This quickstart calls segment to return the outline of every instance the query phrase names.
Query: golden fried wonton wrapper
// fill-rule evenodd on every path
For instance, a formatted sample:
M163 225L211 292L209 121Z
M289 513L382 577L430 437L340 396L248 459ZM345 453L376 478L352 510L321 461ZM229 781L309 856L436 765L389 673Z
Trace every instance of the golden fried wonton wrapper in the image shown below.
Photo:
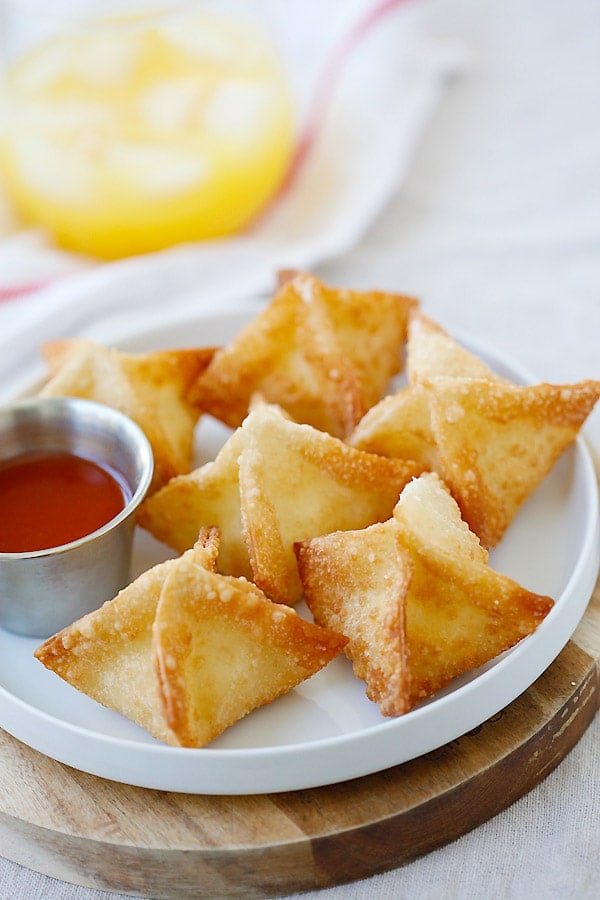
M239 482L239 459L244 439L241 429L236 429L214 459L188 474L177 477L144 502L138 512L137 523L152 533L154 537L180 553L191 547L201 526L217 526L220 531L219 569L222 573L236 576L253 577L247 547L242 534Z
M280 405L296 420L343 438L349 434L366 410L381 397L390 379L401 367L408 314L418 303L411 298L379 292L362 292L339 290L327 287L311 275L298 274L284 281L271 303L226 346L219 350L191 393L194 403L232 427L240 425L248 411L252 395L258 392L268 401Z
M385 398L369 410L359 423L348 441L349 445L364 451L392 458L402 458L418 460L426 469L437 469L439 465L439 456L435 439L431 426L430 396L422 384L412 384Z
M124 715L145 729L155 737L170 744L178 742L165 720L154 671L152 629L163 585L169 573L180 563L180 559L171 559L145 572L110 601L63 629L40 645L34 654L39 661L75 688L103 705ZM214 530L203 530L197 545L187 553L195 565L214 570L218 549L218 533Z
M37 659L78 690L136 722L156 738L174 746L201 747L252 710L275 699L321 669L343 650L347 639L300 618L294 611L268 600L256 586L247 581L214 573L218 548L218 529L206 529L193 549L146 572L112 600L49 639L34 652Z
M307 603L317 622L350 638L346 651L353 664L355 674L366 682L367 695L378 704L383 715L402 715L462 674L480 666L532 633L553 606L551 598L530 592L487 566L487 553L462 520L458 508L438 476L430 472L413 481L405 488L390 520L359 531L329 534L295 545Z
M194 429L201 411L187 399L189 389L214 356L214 348L158 351L146 354L127 354L89 340L73 339L46 343L43 348L51 378L39 393L45 396L75 396L97 401L118 409L133 419L144 431L152 447L155 465L151 493L174 476L189 471L192 462Z
M388 518L406 482L423 468L406 460L392 460L355 450L339 440L308 425L300 425L285 419L272 407L263 407L247 417L242 427L245 437L240 462L240 491L243 529L249 552L254 580L269 596L283 603L296 603L302 594L293 547L295 541L336 530L358 528Z
M292 605L300 599L301 591L293 548L294 541L335 530L361 527L389 517L403 487L410 478L422 471L422 467L406 460L393 460L355 450L325 432L290 421L274 406L262 403L256 406L222 449L215 461L186 476L177 478L143 504L138 521L157 538L182 552L201 526L217 525L222 530L219 569L223 574L248 575L273 599Z
M600 381L589 380L570 385L554 385L543 383L525 387L478 379L434 378L427 386L431 399L432 427L440 458L439 471L460 506L464 518L487 547L494 547L502 537L517 511L547 475L561 454L573 441L600 396Z
M502 380L477 356L458 344L440 325L416 309L411 314L408 325L406 368L408 380L410 384L440 376L465 377L493 380Z
M420 383L441 376L484 378L494 381L500 380L480 358L463 348L440 326L418 310L414 310L409 317L406 360L406 369L409 385L384 398L367 411L349 438L349 443L357 448L391 457L415 459L428 468L439 469L439 457L435 436L431 428L430 397Z
M337 339L343 351L351 360L358 373L362 394L362 406L365 411L381 399L392 377L401 371L404 363L403 352L406 341L409 318L418 308L418 302L415 298L379 291L359 291L328 286L311 276L301 274L297 283L306 285L311 292L319 294L324 302Z
M550 385L518 386L497 376L477 357L462 348L439 326L417 311L410 318L407 351L409 386L382 400L368 411L349 438L349 443L357 448L391 457L410 458L439 473L450 488L466 521L487 547L493 547L500 541L519 508L544 479L567 446L574 440L600 395L600 382L590 380L570 385Z
M154 627L156 673L166 721L181 746L202 747L254 709L271 702L320 670L341 652L347 641L341 636L303 619L290 608L270 601L256 586L245 580L214 574L197 565L187 553L179 565L171 570L165 582L158 605Z

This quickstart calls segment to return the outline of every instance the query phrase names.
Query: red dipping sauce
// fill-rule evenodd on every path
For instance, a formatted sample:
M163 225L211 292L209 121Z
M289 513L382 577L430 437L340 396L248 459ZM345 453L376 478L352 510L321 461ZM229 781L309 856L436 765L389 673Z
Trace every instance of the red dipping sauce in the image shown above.
M124 509L129 497L124 485L119 481L117 476L95 461L68 453L25 454L0 464L0 552L11 553L31 552L60 546L90 534L105 525Z

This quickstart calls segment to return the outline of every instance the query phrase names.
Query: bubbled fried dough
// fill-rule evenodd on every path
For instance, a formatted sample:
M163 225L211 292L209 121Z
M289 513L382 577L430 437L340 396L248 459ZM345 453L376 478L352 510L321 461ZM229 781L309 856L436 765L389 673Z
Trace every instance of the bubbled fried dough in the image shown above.
M272 602L254 585L244 580L210 573L186 554L181 563L170 572L162 590L153 627L155 668L165 721L181 746L202 747L253 710L270 703L316 673L342 652L347 641L344 637L303 619L293 609Z
M217 352L191 392L192 399L205 410L232 427L239 426L248 412L252 394L259 393L269 402L280 405L295 419L342 438L347 437L367 409L382 396L391 378L402 366L408 314L418 303L412 298L375 291L360 292L330 288L308 273L296 273L284 281L269 305L228 344Z
M324 432L292 421L273 405L262 403L255 407L221 450L215 461L188 475L176 479L147 501L140 512L139 523L161 540L181 551L201 526L217 524L223 533L218 567L223 574L248 574L244 567L249 567L252 578L272 599L294 605L302 597L293 548L294 541L335 530L362 527L389 517L403 487L411 477L420 473L423 467L407 460L392 460L357 450Z
M295 545L306 601L317 622L349 637L346 652L357 676L365 681L367 694L387 717L404 714L464 673L481 666L534 631L553 606L552 598L534 593L488 567L486 551L461 519L457 506L442 481L434 474L424 474L406 486L390 520L361 530L325 535Z
M583 424L600 396L600 381L589 380L569 385L539 384L525 387L478 379L439 378L428 381L432 428L439 456L439 471L460 506L464 518L486 546L491 548L499 542L521 506L545 478L563 452L576 438Z
M499 377L476 356L463 348L438 325L419 311L413 311L408 328L407 359L408 386L383 399L368 411L350 436L349 443L357 448L395 458L409 457L441 475L449 486L466 520L485 545L490 548L499 543L521 506L545 478L566 448L573 442L600 395L600 381L587 380L575 384L519 386Z
M410 315L407 332L406 370L409 383L413 384L439 376L479 378L493 381L502 380L480 357L464 348L444 329L435 321L418 310L414 310Z
M154 470L150 493L167 483L173 476L190 471L192 463L194 430L200 415L200 409L188 399L189 389L214 356L214 348L158 351L146 354L127 354L89 340L75 339L49 342L42 347L51 376L40 392L41 396L74 396L96 401L118 409L134 420L146 434L153 450Z
M177 558L157 565L141 575L114 598L49 638L37 648L34 655L42 664L76 689L103 705L120 713L142 727L158 739L169 744L177 744L177 738L166 722L154 673L152 628L163 586L170 572L181 563ZM218 548L218 534L213 528L202 531L196 546L187 552L195 565L214 570Z
M381 399L388 388L391 378L402 371L404 364L404 352L407 336L408 323L419 307L418 299L409 296L377 290L361 291L329 286L307 274L301 274L299 284L311 292L319 293L325 306L336 337L343 351L351 360L357 372L361 388L361 405L365 411Z
M349 445L358 449L390 458L413 459L420 462L424 468L437 470L439 466L439 455L431 424L430 397L423 385L417 383L408 386L386 397L368 411L358 424L348 441Z
M438 324L417 309L413 309L408 320L406 358L407 386L385 397L368 410L349 437L349 443L357 448L391 457L416 459L429 469L439 470L439 453L431 422L430 397L422 384L439 376L479 378L493 381L500 380L479 357L462 347Z
M218 529L202 529L196 546L179 557L153 567L107 603L47 640L34 652L37 659L74 688L137 723L157 739L174 746L202 747L256 707L269 703L324 667L342 651L347 639L300 618L292 609L271 602L256 586L245 580L215 574L219 542Z
M367 696L378 705L382 715L391 716L403 714L410 709L410 676L407 660L406 605L405 599L411 576L410 559L398 539L398 529L393 520L373 525L361 530L334 533L295 544L295 550L306 602L316 622L346 636L349 641L344 651L352 663L355 676L365 682Z
M310 427L288 421L271 408L265 406L247 418L242 429L246 433L244 449L240 457L240 489L243 529L250 557L254 580L268 595L281 602L295 604L301 598L302 590L293 549L294 542L309 536L364 526L388 518L403 487L422 467L406 460L390 460L353 449L337 439Z
M157 539L181 554L192 545L200 528L214 526L219 528L221 536L219 559L221 573L252 578L249 555L242 531L239 480L239 461L244 439L241 429L237 429L229 438L222 447L215 459L185 475L172 479L169 483L143 503L138 512L137 522Z

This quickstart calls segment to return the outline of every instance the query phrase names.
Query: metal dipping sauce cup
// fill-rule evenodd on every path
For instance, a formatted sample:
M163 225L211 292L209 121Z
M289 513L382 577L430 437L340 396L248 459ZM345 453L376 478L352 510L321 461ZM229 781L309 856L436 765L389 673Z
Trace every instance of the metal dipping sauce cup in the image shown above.
M140 428L124 414L110 407L83 399L67 397L35 397L0 408L0 465L25 454L38 453L69 453L90 459L119 475L128 489L124 508L104 526L72 542L41 550L22 552L0 552L0 626L18 634L45 638L111 599L129 582L135 512L145 496L153 475L153 456L149 442Z

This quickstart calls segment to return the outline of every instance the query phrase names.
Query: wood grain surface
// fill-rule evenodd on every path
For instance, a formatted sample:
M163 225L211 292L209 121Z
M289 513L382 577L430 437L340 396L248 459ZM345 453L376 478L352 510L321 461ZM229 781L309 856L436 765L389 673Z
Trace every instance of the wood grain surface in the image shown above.
M397 867L452 840L497 814L540 782L561 761L585 731L600 705L600 581L583 619L570 642L546 672L511 705L473 731L427 755L383 772L334 786L281 794L232 797L201 796L161 792L114 783L72 769L36 752L0 730L0 848L3 856L43 873L76 884L150 898L263 897L331 886Z

